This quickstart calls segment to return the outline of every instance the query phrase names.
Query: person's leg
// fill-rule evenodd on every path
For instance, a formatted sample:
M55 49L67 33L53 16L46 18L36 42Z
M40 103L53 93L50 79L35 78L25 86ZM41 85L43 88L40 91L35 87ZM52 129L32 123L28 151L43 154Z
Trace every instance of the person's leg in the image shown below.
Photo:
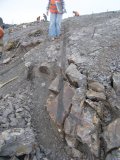
M57 32L56 36L59 36L60 34L61 24L62 18L62 14L57 14L56 23L56 28Z
M52 37L56 37L56 18L57 14L51 13L50 15L50 19L49 32L49 36Z

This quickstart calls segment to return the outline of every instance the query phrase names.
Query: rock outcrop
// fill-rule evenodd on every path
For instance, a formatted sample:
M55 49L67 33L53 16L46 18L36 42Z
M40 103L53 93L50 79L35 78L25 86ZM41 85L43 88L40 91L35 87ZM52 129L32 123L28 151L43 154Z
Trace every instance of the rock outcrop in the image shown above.
M118 160L120 155L119 127L120 111L120 36L119 30L120 26L119 20L120 18L120 12L109 12L105 13L95 14L69 18L64 20L62 24L62 35L53 41L49 41L49 37L47 36L48 22L22 24L11 29L12 33L7 30L4 38L5 44L5 52L2 59L0 61L0 136L0 158L15 159L48 160L68 160L72 159L75 160L79 159L84 160Z

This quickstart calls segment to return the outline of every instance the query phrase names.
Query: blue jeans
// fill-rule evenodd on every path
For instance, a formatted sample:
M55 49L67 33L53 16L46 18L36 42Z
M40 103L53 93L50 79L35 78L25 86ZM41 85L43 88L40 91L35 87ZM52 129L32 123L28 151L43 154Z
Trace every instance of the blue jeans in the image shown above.
M51 13L50 15L50 19L49 32L49 36L52 37L56 37L60 35L61 24L62 18L62 14L55 13Z

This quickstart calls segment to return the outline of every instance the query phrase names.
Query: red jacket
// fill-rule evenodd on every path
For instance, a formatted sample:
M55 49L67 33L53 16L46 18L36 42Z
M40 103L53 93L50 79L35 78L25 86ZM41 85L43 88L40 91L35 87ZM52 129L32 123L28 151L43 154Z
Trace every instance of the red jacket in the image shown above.
M3 31L2 27L0 27L0 37L1 39L4 35L4 29Z
M49 5L48 3L47 11L49 9L51 13L59 13L57 9L55 1L56 2L61 2L62 6L63 9L64 7L64 0L49 0Z
M56 8L55 0L50 0L50 8L49 8L51 13L58 13L57 6ZM60 0L56 0L59 2L60 2Z

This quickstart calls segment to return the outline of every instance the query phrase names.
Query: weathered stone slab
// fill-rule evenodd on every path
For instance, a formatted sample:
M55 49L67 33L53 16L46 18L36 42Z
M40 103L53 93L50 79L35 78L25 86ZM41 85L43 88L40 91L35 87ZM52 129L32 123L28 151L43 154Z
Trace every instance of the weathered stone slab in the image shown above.
M88 88L94 90L92 91L101 92L105 92L105 88L101 83L97 82L90 82L92 83L88 83Z
M99 140L97 136L98 135L97 130L97 128L96 128L99 124L99 118L95 115L97 114L93 112L86 108L84 109L83 109L81 113L70 113L69 117L66 119L64 127L65 132L67 135L71 135L74 139L77 135L81 140L81 141L83 144L87 144L91 152L98 157ZM74 146L74 143L71 141L67 141L68 143L68 145Z
M9 57L3 60L3 64L6 64L10 62L11 60L11 58Z
M74 96L72 99L72 106L71 111L69 115L66 119L64 125L64 129L67 139L66 137L67 144L73 147L74 147L75 143L76 136L80 138L82 143L87 145L92 153L98 157L99 140L97 136L98 135L96 126L99 126L99 119L97 115L98 114L95 110L95 108L90 108L90 106L86 105L85 104L85 100L86 90L82 88L77 88ZM99 104L97 108L96 106L96 111L97 109L99 113L102 110L99 110Z
M70 87L68 83L66 83L63 90L62 97L60 97L60 93L56 98L50 99L52 98L48 98L47 103L47 111L48 111L50 116L55 123L61 128L63 124L64 119L69 112L70 106L71 108L72 98L74 94L74 89Z
M76 138L75 138L72 136L67 135L66 134L65 139L69 147L73 147L72 148L76 146Z
M112 109L113 110L117 113L115 114L118 114L119 116L120 112L120 100L119 96L117 96L115 91L113 88L109 93L108 98L107 96L108 102L109 102Z
M93 115L93 119L91 116L90 118L91 114L88 112L89 113L85 113L81 116L84 116L82 120L81 121L81 125L80 123L77 127L77 136L79 136L82 141L83 144L87 144L90 150L94 155L98 157L98 156L99 140L97 136L98 135L97 128L94 126L97 125L97 127L99 123L99 119L95 116L97 115Z
M77 70L77 66L74 64L70 64L66 70L65 72L71 84L77 87L82 87L80 86L85 87L86 87L87 83L86 78L86 76L82 74Z
M76 134L76 130L77 124L79 120L74 114L73 116L70 112L70 114L66 119L64 124L64 128L65 134L71 136L75 138ZM69 143L68 142L68 144L69 144Z
M1 133L0 134L0 155L3 156L11 156L15 155L18 156L26 154L28 154L32 151L33 147L35 144L35 138L32 130L30 129L14 128L15 129L10 129L5 131Z
M102 116L101 114L103 108L103 104L100 102L94 102L89 99L86 99L85 101L90 107L94 109L99 116L99 117L103 118L103 114Z
M75 93L72 99L72 106L70 114L66 120L64 125L64 129L66 134L69 135L75 136L76 128L76 123L77 117L80 117L81 112L83 104L84 104L86 90L81 87L82 88L77 88L75 91ZM72 112L74 114L75 112L75 116L72 116Z
M13 41L9 41L4 47L5 51L8 51L15 48L15 43L17 42Z
M107 151L109 151L115 148L116 148L120 147L120 118L117 119L108 125L104 132L104 140L106 141L107 145Z
M97 101L102 100L100 101L105 100L106 100L106 97L104 93L102 92L96 92L92 90L88 90L86 94L87 98L91 99L92 100L99 100Z
M49 85L49 90L55 93L56 94L58 94L60 90L59 84L60 82L59 76L60 78L59 74L52 82L50 86Z
M72 106L70 114L66 120L64 125L64 129L66 134L69 135L75 136L76 128L76 123L77 117L80 117L81 112L83 104L84 104L86 90L82 88L77 88L75 91L75 93L72 99ZM74 114L75 112L75 116L72 116L72 112Z
M117 72L113 74L113 87L115 90L117 95L120 96L120 72Z
M83 56L73 54L69 56L68 57L68 63L71 64L71 63L79 65L84 64L89 62L88 58Z
M120 148L119 148L117 149L116 149L112 151L107 155L105 160L120 160Z

